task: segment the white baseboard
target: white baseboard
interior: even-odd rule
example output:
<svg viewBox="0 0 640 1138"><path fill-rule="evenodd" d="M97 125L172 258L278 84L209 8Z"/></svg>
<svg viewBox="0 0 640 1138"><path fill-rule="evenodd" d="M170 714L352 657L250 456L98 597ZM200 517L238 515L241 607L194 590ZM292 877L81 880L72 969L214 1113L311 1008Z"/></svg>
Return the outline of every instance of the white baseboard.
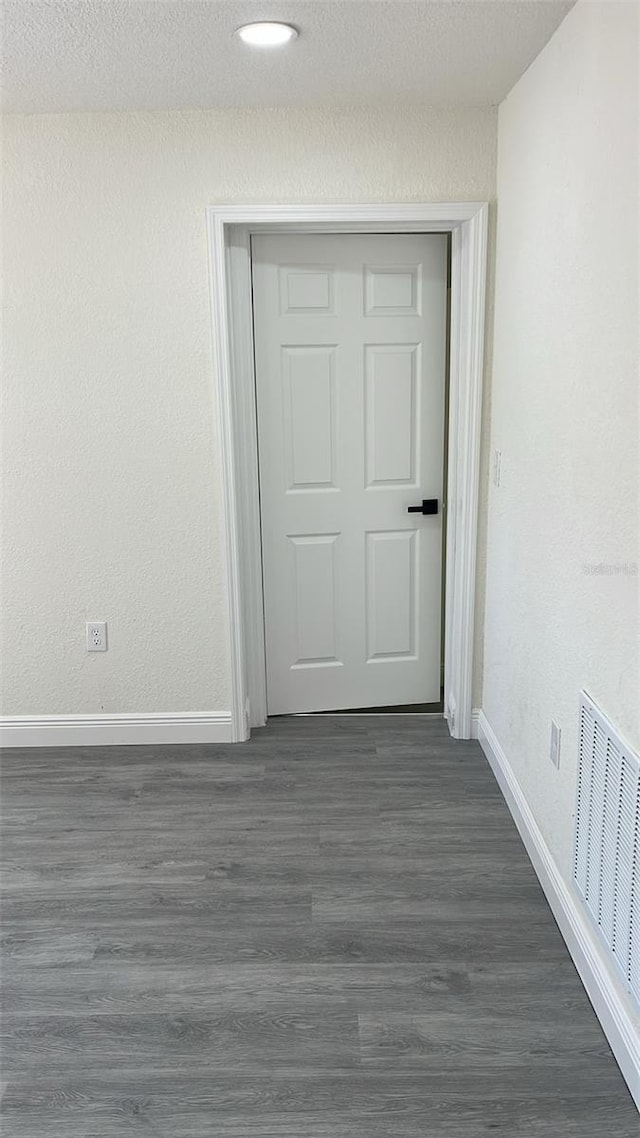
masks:
<svg viewBox="0 0 640 1138"><path fill-rule="evenodd" d="M471 715L471 738L475 740L479 739L479 718L482 713L480 709L473 707Z"/></svg>
<svg viewBox="0 0 640 1138"><path fill-rule="evenodd" d="M0 746L41 748L79 746L184 744L229 743L232 738L232 721L230 712L192 712L185 713L112 714L98 715L4 717L0 719Z"/></svg>
<svg viewBox="0 0 640 1138"><path fill-rule="evenodd" d="M640 1111L640 1035L620 996L596 938L589 925L579 900L571 891L558 869L505 754L484 713L480 711L477 722L477 736L507 803L544 892L580 977L634 1100Z"/></svg>

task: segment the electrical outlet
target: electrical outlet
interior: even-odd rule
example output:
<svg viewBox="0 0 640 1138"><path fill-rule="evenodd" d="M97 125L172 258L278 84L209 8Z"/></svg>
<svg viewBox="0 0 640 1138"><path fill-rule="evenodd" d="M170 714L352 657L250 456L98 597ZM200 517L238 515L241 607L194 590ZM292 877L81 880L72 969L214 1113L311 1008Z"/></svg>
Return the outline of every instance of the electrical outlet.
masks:
<svg viewBox="0 0 640 1138"><path fill-rule="evenodd" d="M495 486L499 488L501 481L501 468L502 452L498 450L494 450L493 473L493 481Z"/></svg>
<svg viewBox="0 0 640 1138"><path fill-rule="evenodd" d="M107 651L107 627L106 622L86 622L86 640L88 652L103 652Z"/></svg>
<svg viewBox="0 0 640 1138"><path fill-rule="evenodd" d="M553 720L551 724L550 747L550 757L552 762L556 768L559 768L560 764L561 729Z"/></svg>

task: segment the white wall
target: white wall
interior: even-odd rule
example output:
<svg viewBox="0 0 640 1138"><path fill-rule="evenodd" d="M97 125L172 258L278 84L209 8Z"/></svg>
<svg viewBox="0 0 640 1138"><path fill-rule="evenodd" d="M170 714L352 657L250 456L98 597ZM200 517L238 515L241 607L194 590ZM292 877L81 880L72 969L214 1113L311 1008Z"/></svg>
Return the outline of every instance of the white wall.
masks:
<svg viewBox="0 0 640 1138"><path fill-rule="evenodd" d="M577 3L560 28L499 110L498 215L491 446L502 451L502 485L490 489L483 706L563 876L570 881L577 746L577 715L580 688L585 688L635 747L640 747L639 490L638 186L638 7L632 3ZM557 772L548 758L551 719L563 728L561 766ZM591 567L610 566L606 575Z"/></svg>
<svg viewBox="0 0 640 1138"><path fill-rule="evenodd" d="M5 120L4 266L6 277L5 371L6 375L4 533L7 561L4 571L3 712L8 715L209 710L227 710L229 702L224 610L226 603L220 530L221 499L208 307L204 208L212 203L492 199L495 191L496 113L491 110L403 110L397 112L243 111L113 115L21 116ZM86 655L83 624L87 618L108 620L111 646L105 655Z"/></svg>

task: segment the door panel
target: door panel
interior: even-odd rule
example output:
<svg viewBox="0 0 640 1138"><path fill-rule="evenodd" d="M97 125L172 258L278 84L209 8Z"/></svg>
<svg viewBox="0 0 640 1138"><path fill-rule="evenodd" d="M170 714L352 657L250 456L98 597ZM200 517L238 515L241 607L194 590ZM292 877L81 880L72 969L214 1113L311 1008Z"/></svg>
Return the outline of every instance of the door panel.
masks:
<svg viewBox="0 0 640 1138"><path fill-rule="evenodd" d="M288 492L326 487L335 488L336 435L335 412L335 346L284 346L282 350L283 404L285 444Z"/></svg>
<svg viewBox="0 0 640 1138"><path fill-rule="evenodd" d="M440 694L441 565L447 238L442 235L291 235L256 237L252 243L255 345L267 662L268 710L269 714L438 701ZM424 497L439 499L439 513L430 517L406 512Z"/></svg>
<svg viewBox="0 0 640 1138"><path fill-rule="evenodd" d="M402 530L371 533L366 534L367 554L366 572L367 628L367 661L376 661L415 657L416 649L417 606L416 585L418 576L416 562L418 545L416 530Z"/></svg>
<svg viewBox="0 0 640 1138"><path fill-rule="evenodd" d="M403 484L417 488L418 415L417 408L420 367L420 344L365 344L365 439L367 474L366 488Z"/></svg>
<svg viewBox="0 0 640 1138"><path fill-rule="evenodd" d="M291 667L306 667L317 664L340 664L338 657L338 633L336 603L336 565L335 546L339 534L289 536L294 564L290 578L293 584L292 604L295 612L295 643L290 654L294 661Z"/></svg>

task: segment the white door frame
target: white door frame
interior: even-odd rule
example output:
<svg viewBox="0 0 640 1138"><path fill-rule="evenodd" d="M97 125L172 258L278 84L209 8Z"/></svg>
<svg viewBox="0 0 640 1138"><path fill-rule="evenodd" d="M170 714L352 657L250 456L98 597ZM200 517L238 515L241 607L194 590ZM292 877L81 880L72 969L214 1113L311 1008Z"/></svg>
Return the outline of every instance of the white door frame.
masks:
<svg viewBox="0 0 640 1138"><path fill-rule="evenodd" d="M484 202L454 203L293 206L279 205L218 206L207 209L212 321L224 502L224 528L228 593L228 640L230 657L232 740L241 741L266 720L266 684L257 443L251 289L250 237L259 233L371 233L450 232L452 241L449 423L449 453L446 498L445 671L444 713L454 738L471 738L473 645L483 357L488 205Z"/></svg>

